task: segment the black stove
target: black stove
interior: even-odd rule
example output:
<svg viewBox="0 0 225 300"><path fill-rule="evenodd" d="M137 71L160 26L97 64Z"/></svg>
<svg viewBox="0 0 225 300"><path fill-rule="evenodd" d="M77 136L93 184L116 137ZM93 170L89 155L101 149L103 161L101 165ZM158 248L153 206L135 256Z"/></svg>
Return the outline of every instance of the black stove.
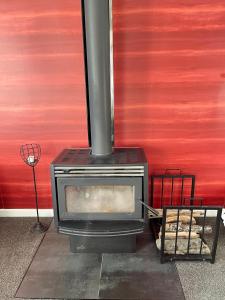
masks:
<svg viewBox="0 0 225 300"><path fill-rule="evenodd" d="M113 238L117 240L126 237L126 248L120 240L123 249L128 251L127 245L132 244L132 252L134 248L136 234L143 232L146 213L141 201L144 201L147 205L148 191L148 167L146 158L144 152L141 148L114 148L112 155L101 157L94 157L90 155L90 149L64 149L52 163L51 167L52 187L54 210L55 223L59 232L77 237L70 240L73 246L75 240L78 244L75 250L71 247L76 253L80 248L82 252L90 250L87 244L91 242L93 246L93 237L98 245L100 240L101 250L107 237L107 246L110 240L110 247L112 251L114 242ZM81 249L79 245L85 241L85 246Z"/></svg>

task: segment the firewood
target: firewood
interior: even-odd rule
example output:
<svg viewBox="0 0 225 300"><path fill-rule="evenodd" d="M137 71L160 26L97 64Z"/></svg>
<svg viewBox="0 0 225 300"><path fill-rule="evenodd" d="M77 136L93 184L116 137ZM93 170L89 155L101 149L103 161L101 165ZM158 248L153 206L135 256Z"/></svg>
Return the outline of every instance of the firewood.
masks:
<svg viewBox="0 0 225 300"><path fill-rule="evenodd" d="M188 224L182 224L180 221L177 227L177 223L167 223L165 229L168 232L176 232L177 230L180 231L189 232L190 228L190 225ZM203 226L199 225L192 225L191 228L191 232L202 233L203 231ZM212 233L212 226L209 225L205 225L204 228L204 232L205 234Z"/></svg>
<svg viewBox="0 0 225 300"><path fill-rule="evenodd" d="M189 224L191 220L190 216L186 216L182 215L183 216L179 216L179 222L181 222L185 224ZM177 216L170 216L172 217L167 217L166 219L166 223L173 223L177 221ZM192 224L196 224L196 222L195 218L192 218Z"/></svg>
<svg viewBox="0 0 225 300"><path fill-rule="evenodd" d="M200 238L196 238L194 239L190 239L189 248L189 254L200 254L201 244L202 242L202 249L201 253L204 254L210 254L210 250L207 244L203 242ZM177 249L176 254L179 254L184 255L188 253L188 239L178 239L177 242ZM164 245L164 252L168 254L175 254L175 240L165 240ZM156 243L157 247L160 251L161 247L161 238L160 238L156 240Z"/></svg>
<svg viewBox="0 0 225 300"><path fill-rule="evenodd" d="M198 210L194 209L192 213L192 216L195 217L200 217L204 216L204 210ZM181 210L182 213L187 215L191 215L191 210L187 209L185 210Z"/></svg>
<svg viewBox="0 0 225 300"><path fill-rule="evenodd" d="M170 232L176 232L178 229L178 231L182 231L181 227L182 223L180 221L177 225L177 222L173 222L175 223L166 223L165 227L165 231ZM187 226L189 226L188 224Z"/></svg>
<svg viewBox="0 0 225 300"><path fill-rule="evenodd" d="M188 239L189 237L189 232L177 232L177 238L182 239L180 238L184 239ZM176 239L176 232L165 232L165 239ZM191 232L190 234L190 238L192 239L199 238L199 234L195 232Z"/></svg>
<svg viewBox="0 0 225 300"><path fill-rule="evenodd" d="M168 209L167 212L167 217L177 216L178 214L178 210L176 209ZM204 215L204 211L202 210L193 210L192 216L195 217L202 217ZM183 216L190 216L191 214L191 210L187 209L185 210L179 210L179 215L181 216L185 215ZM163 209L156 209L159 213L159 215L162 215L163 213Z"/></svg>

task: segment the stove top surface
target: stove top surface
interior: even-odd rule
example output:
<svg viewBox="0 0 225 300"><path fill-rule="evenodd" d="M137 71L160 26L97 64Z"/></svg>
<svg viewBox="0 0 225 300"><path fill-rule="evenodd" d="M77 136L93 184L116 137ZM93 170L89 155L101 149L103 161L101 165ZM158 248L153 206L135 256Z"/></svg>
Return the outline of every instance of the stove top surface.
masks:
<svg viewBox="0 0 225 300"><path fill-rule="evenodd" d="M107 156L91 156L91 148L72 148L70 149L64 149L51 164L56 165L86 165L107 165L112 164L110 165L133 164L142 164L147 162L143 148L114 148L112 154Z"/></svg>

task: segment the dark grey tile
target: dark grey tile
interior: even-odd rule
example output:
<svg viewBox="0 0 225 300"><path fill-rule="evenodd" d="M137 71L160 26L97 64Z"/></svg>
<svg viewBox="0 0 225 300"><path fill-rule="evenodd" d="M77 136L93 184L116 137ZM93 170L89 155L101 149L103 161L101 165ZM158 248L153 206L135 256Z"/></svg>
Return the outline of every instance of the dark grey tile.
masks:
<svg viewBox="0 0 225 300"><path fill-rule="evenodd" d="M152 236L153 235L146 234L142 233L144 234L137 235L136 242L136 253L139 254L147 254L151 253L151 255L153 255L159 259L159 252L156 247L155 242L155 241Z"/></svg>
<svg viewBox="0 0 225 300"><path fill-rule="evenodd" d="M69 249L69 242L66 236L51 233L46 235L28 271L15 297L28 298L42 298L83 299L91 299L98 298L98 297L101 263L101 255L95 254L71 253Z"/></svg>
<svg viewBox="0 0 225 300"><path fill-rule="evenodd" d="M100 284L100 299L137 299L160 300L168 299L179 300L185 299L183 293L175 265L171 263L164 264L160 264L158 257L150 253L148 254L103 254L102 274Z"/></svg>
<svg viewBox="0 0 225 300"><path fill-rule="evenodd" d="M55 226L54 221L55 220L51 219L51 223L48 229L48 233L56 233L57 231Z"/></svg>
<svg viewBox="0 0 225 300"><path fill-rule="evenodd" d="M74 254L70 252L69 243L69 237L56 233L50 228L38 250L36 255L16 295L18 297L24 298L71 299L98 299L100 290L100 297L103 299L146 299L151 300L168 299L169 297L174 300L178 299L180 300L184 299L182 291L174 264L167 264L161 265L159 261L159 254L156 249L152 236L148 234L142 234L137 237L137 253L133 254L103 254L103 262L101 266L102 259L101 255L81 253ZM100 281L100 272L102 276Z"/></svg>
<svg viewBox="0 0 225 300"><path fill-rule="evenodd" d="M69 237L66 235L60 234L53 232L47 234L46 235L38 251L36 256L41 257L41 256L46 257L50 257L55 256L59 257L64 256L69 256L73 253L70 252L69 241Z"/></svg>

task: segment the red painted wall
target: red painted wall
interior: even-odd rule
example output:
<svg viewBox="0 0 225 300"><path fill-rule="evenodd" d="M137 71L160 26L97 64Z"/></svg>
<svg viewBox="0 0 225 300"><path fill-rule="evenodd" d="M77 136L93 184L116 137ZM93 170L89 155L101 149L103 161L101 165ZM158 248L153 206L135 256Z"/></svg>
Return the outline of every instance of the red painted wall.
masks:
<svg viewBox="0 0 225 300"><path fill-rule="evenodd" d="M221 0L160 1L152 0L113 0L114 28L115 88L115 130L116 146L144 146L149 160L150 172L160 171L168 167L177 167L197 175L197 194L206 198L211 203L223 203L225 192L225 45L225 3ZM49 178L49 163L63 147L87 146L87 136L80 8L80 0L50 1L42 0L34 1L18 0L0 2L0 141L1 145L0 168L0 206L7 208L33 207L31 171L19 158L19 147L21 143L36 142L42 144L43 156L37 168L38 186L42 208L51 207L51 200Z"/></svg>
<svg viewBox="0 0 225 300"><path fill-rule="evenodd" d="M24 143L36 142L42 145L42 157L37 169L38 188L41 207L46 208L51 206L50 176L49 167L50 162L63 147L87 146L85 96L83 66L83 57L80 8L80 1L67 1L56 0L52 1L40 0L12 0L0 2L0 135L1 150L0 161L0 180L2 205L6 208L25 208L34 206L32 179L31 169L22 162L19 155L19 146Z"/></svg>
<svg viewBox="0 0 225 300"><path fill-rule="evenodd" d="M225 194L225 2L221 0L197 0L184 1L166 0L162 1L152 0L141 0L137 1L125 0L114 0L115 50L115 87L116 109L115 116L116 128L115 132L117 145L139 145L145 148L149 161L151 172L173 167L180 168L185 172L196 174L197 178L197 196L203 196L212 203L223 203Z"/></svg>

